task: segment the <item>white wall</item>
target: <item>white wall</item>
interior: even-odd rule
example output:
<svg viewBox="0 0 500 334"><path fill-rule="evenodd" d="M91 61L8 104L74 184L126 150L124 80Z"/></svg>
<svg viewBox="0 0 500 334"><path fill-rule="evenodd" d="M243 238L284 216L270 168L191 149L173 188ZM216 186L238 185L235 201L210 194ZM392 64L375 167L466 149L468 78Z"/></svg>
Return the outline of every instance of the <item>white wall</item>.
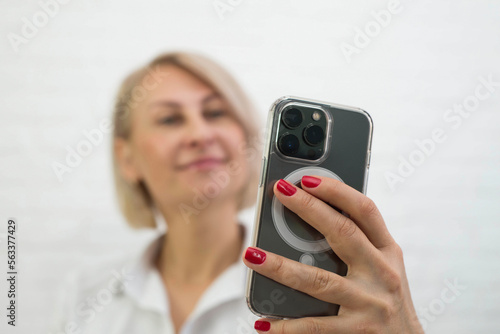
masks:
<svg viewBox="0 0 500 334"><path fill-rule="evenodd" d="M97 128L102 120L109 119L113 98L120 81L128 71L163 51L180 48L203 52L213 57L231 70L254 99L263 118L273 100L283 95L295 95L362 107L372 115L375 126L368 194L378 204L392 233L403 248L414 301L418 311L431 308L426 324L428 333L492 333L498 331L500 304L500 204L500 85L460 123L446 121L447 110L465 101L471 103L481 77L500 82L500 1L401 1L399 11L391 16L391 21L348 61L341 51L343 43L353 44L356 29L363 29L374 20L372 12L388 8L388 1L268 1L242 0L220 18L211 1L69 1L55 10L55 15L15 49L9 39L11 33L21 35L25 17L30 22L42 9L38 1L24 2L5 0L0 4L1 29L0 36L0 156L1 268L5 268L7 217L18 219L19 271L19 307L17 331L7 327L3 310L0 332L38 333L46 325L62 275L82 262L118 256L140 244L146 236L127 229L115 203L110 170L110 148L109 133L78 166L59 181L51 167L54 161L65 162L67 146L74 148L85 138L82 132ZM389 172L396 173L401 159L417 156L415 140L428 139L437 127L447 136L422 163L391 190L386 178ZM457 281L465 287L451 304L440 301L446 280ZM0 305L6 302L6 281L0 279Z"/></svg>

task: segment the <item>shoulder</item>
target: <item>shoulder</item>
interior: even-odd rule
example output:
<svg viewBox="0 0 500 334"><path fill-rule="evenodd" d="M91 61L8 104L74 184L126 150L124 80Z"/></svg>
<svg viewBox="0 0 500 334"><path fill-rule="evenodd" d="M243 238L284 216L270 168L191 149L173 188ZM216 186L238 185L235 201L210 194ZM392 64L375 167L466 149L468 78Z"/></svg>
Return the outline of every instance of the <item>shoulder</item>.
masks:
<svg viewBox="0 0 500 334"><path fill-rule="evenodd" d="M53 333L59 332L74 324L78 327L89 322L89 319L95 317L95 309L100 310L105 304L107 309L111 309L111 304L118 304L127 287L140 284L144 268L144 261L147 261L150 254L149 250L154 249L158 242L159 236L155 236L144 242L138 247L118 256L104 259L94 259L81 264L76 268L67 273L61 280L61 285L57 292L56 302L54 306L50 326Z"/></svg>
<svg viewBox="0 0 500 334"><path fill-rule="evenodd" d="M65 283L70 286L73 286L75 291L79 294L88 295L97 292L102 289L108 289L111 291L119 290L125 285L137 282L145 268L153 259L161 243L163 234L153 234L138 244L139 246L129 250L123 254L102 260L98 260L94 259L90 262L81 265L66 276Z"/></svg>
<svg viewBox="0 0 500 334"><path fill-rule="evenodd" d="M99 294L105 294L111 296L121 293L120 289L123 288L117 283L111 284L114 271L120 273L119 268L126 267L127 261L126 257L119 259L103 261L97 264L90 264L84 263L67 273L62 279L59 287L56 292L55 302L52 308L48 326L49 333L65 333L73 330L70 328L83 328L83 324L86 323L86 311L92 307L91 305L99 305L97 300L104 297Z"/></svg>
<svg viewBox="0 0 500 334"><path fill-rule="evenodd" d="M59 288L59 299L64 301L66 309L72 309L76 307L88 297L95 296L99 291L108 289L112 293L118 293L123 289L123 285L129 281L130 273L135 266L138 257L136 252L131 251L117 257L94 261L86 261L70 271L61 279L61 284Z"/></svg>
<svg viewBox="0 0 500 334"><path fill-rule="evenodd" d="M77 295L89 296L103 289L109 288L115 290L120 287L115 282L121 282L121 286L129 280L130 273L136 265L137 253L131 251L119 257L103 260L96 262L82 264L67 274L63 284L67 291Z"/></svg>

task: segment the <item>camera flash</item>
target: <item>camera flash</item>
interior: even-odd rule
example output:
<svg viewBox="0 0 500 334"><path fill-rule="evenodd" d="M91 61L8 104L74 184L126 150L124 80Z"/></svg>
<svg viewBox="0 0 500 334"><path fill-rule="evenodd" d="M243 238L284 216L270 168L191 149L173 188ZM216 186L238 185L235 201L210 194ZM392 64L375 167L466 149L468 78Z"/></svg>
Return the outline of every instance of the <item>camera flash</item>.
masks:
<svg viewBox="0 0 500 334"><path fill-rule="evenodd" d="M312 117L314 121L318 121L321 117L320 113L316 111L315 111L312 116Z"/></svg>

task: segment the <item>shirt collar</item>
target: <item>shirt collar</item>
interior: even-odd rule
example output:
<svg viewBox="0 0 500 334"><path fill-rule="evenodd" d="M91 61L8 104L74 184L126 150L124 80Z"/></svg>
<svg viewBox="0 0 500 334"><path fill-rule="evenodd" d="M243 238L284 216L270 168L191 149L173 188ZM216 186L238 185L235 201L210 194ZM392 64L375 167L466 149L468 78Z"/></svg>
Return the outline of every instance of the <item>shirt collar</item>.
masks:
<svg viewBox="0 0 500 334"><path fill-rule="evenodd" d="M154 265L154 261L158 255L166 233L166 228L161 228L157 234L147 242L133 261L132 268L132 275L133 279L129 284L125 286L125 293L135 299L141 307L157 311L164 314L169 312L167 300L167 293L161 277L158 271ZM215 280L202 295L190 317L194 317L227 301L245 297L245 287L248 268L244 264L241 258L247 247L250 246L252 234L251 220L244 215L239 217L239 224L244 234L243 241L243 246L238 260L227 268Z"/></svg>

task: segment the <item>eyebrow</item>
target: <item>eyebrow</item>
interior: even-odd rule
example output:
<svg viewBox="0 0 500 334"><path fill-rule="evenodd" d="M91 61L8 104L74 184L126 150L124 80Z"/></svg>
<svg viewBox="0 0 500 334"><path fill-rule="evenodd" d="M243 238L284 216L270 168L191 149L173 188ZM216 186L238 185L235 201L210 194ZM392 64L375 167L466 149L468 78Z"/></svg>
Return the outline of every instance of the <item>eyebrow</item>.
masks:
<svg viewBox="0 0 500 334"><path fill-rule="evenodd" d="M175 108L179 108L180 104L176 102L166 100L159 100L161 101L156 101L151 103L148 108L151 108L157 106L162 106ZM205 104L211 100L222 97L217 93L213 93L203 98L202 102L200 103Z"/></svg>

